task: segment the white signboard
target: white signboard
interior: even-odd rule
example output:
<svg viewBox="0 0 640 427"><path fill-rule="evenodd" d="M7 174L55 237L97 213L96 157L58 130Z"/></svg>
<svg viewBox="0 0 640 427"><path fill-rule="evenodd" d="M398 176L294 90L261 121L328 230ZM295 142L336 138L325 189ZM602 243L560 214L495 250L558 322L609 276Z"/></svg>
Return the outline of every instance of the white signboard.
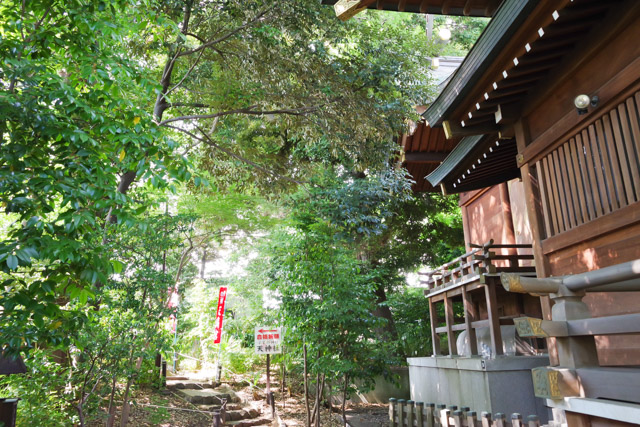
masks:
<svg viewBox="0 0 640 427"><path fill-rule="evenodd" d="M255 352L258 354L278 354L282 353L282 336L280 327L275 328L271 327L256 327L255 332Z"/></svg>

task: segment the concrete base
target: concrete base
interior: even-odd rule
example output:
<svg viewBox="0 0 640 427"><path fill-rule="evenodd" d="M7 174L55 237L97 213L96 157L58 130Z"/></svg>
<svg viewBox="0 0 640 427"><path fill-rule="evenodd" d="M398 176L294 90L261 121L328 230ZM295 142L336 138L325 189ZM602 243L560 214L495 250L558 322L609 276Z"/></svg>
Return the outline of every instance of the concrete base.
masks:
<svg viewBox="0 0 640 427"><path fill-rule="evenodd" d="M493 359L485 359L478 357L446 357L435 357L408 358L411 400L428 403L467 406L479 414L483 411L494 413L500 412L505 414L520 413L523 417L536 414L542 423L546 423L550 417L549 410L544 404L544 399L534 397L531 369L536 367L549 365L548 356L500 356Z"/></svg>
<svg viewBox="0 0 640 427"><path fill-rule="evenodd" d="M351 402L376 403L388 404L390 398L410 399L410 390L409 369L406 367L396 367L391 369L395 375L399 375L399 386L385 379L381 376L375 378L375 389L365 393L358 392L356 396L351 397Z"/></svg>

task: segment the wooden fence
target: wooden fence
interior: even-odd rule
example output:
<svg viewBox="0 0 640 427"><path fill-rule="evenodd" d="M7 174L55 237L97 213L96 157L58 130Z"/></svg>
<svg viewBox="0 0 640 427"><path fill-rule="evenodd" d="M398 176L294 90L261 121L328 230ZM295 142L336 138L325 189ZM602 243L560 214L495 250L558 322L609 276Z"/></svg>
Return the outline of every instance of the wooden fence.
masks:
<svg viewBox="0 0 640 427"><path fill-rule="evenodd" d="M505 414L497 413L493 415L484 411L479 418L476 412L467 407L458 408L457 406L436 405L432 403L415 402L411 400L398 399L390 398L389 403L389 409L390 427L541 427L538 417L530 414L525 421L520 414L512 414L508 421Z"/></svg>

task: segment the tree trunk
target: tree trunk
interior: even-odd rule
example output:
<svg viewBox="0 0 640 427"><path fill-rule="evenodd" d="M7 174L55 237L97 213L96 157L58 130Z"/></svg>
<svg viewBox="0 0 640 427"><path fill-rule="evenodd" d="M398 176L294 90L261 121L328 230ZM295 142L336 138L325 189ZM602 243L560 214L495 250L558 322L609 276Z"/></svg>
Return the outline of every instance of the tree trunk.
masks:
<svg viewBox="0 0 640 427"><path fill-rule="evenodd" d="M382 330L389 335L391 340L396 340L398 337L397 332L393 318L392 314L388 306L384 304L387 300L386 292L384 287L385 286L381 284L376 287L375 294L377 298L376 301L376 309L372 312L376 316L387 320L386 324Z"/></svg>
<svg viewBox="0 0 640 427"><path fill-rule="evenodd" d="M106 423L106 427L113 427L115 422L115 409L114 400L116 388L116 384L117 380L115 374L112 381L112 389L110 395L108 409L108 415Z"/></svg>
<svg viewBox="0 0 640 427"><path fill-rule="evenodd" d="M348 376L349 375L345 374L344 379L343 398L341 411L342 413L343 423L344 427L346 427L347 424L345 407L346 405L348 386Z"/></svg>
<svg viewBox="0 0 640 427"><path fill-rule="evenodd" d="M303 371L304 379L304 391L305 397L306 419L307 423L306 424L307 427L311 427L311 420L309 404L308 381L308 373L307 368L308 370L307 355L307 348L306 343L303 346L303 353L304 373Z"/></svg>

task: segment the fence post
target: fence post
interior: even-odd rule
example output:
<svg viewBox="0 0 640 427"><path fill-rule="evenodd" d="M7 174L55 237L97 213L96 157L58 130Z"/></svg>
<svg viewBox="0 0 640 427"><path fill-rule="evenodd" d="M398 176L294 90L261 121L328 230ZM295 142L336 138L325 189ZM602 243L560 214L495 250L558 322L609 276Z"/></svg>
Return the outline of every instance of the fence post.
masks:
<svg viewBox="0 0 640 427"><path fill-rule="evenodd" d="M405 400L403 399L398 399L397 402L398 425L398 427L403 427L405 426L404 417L404 408Z"/></svg>
<svg viewBox="0 0 640 427"><path fill-rule="evenodd" d="M496 427L506 427L506 421L505 423L506 418L505 414L501 413L497 413L495 414L494 425Z"/></svg>
<svg viewBox="0 0 640 427"><path fill-rule="evenodd" d="M511 419L512 427L524 427L522 422L522 418L521 414L517 413L514 413L511 415Z"/></svg>
<svg viewBox="0 0 640 427"><path fill-rule="evenodd" d="M424 420L423 413L424 407L424 403L422 402L417 402L415 403L416 411L416 423L417 427L423 427Z"/></svg>
<svg viewBox="0 0 640 427"><path fill-rule="evenodd" d="M460 410L455 410L453 413L453 418L454 426L457 427L463 427L463 412Z"/></svg>
<svg viewBox="0 0 640 427"><path fill-rule="evenodd" d="M450 427L449 419L451 414L450 410L445 408L440 411L440 420L442 427Z"/></svg>
<svg viewBox="0 0 640 427"><path fill-rule="evenodd" d="M468 411L466 415L467 427L476 427L477 421L477 416L475 411Z"/></svg>
<svg viewBox="0 0 640 427"><path fill-rule="evenodd" d="M435 427L434 417L435 413L435 405L432 403L427 403L426 406L426 427Z"/></svg>
<svg viewBox="0 0 640 427"><path fill-rule="evenodd" d="M527 419L528 423L528 427L540 427L540 424L538 416L534 415L530 415Z"/></svg>
<svg viewBox="0 0 640 427"><path fill-rule="evenodd" d="M482 412L481 416L482 418L482 427L492 427L492 417L491 413L486 412Z"/></svg>
<svg viewBox="0 0 640 427"><path fill-rule="evenodd" d="M415 402L412 400L408 400L406 403L407 412L407 416L406 421L408 426L410 427L414 427Z"/></svg>
<svg viewBox="0 0 640 427"><path fill-rule="evenodd" d="M396 405L397 399L395 398L390 398L389 401L389 422L390 420L389 426L392 427L397 427L396 420Z"/></svg>

